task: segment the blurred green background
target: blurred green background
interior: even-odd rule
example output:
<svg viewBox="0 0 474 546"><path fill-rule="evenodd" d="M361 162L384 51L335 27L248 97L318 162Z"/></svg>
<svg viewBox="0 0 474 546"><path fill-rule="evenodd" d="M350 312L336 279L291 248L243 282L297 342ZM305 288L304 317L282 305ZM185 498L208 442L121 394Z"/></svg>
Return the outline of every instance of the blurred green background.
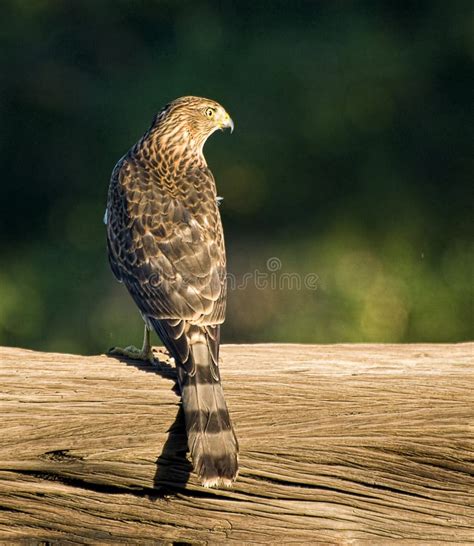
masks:
<svg viewBox="0 0 474 546"><path fill-rule="evenodd" d="M471 2L418 1L301 2L219 2L4 0L0 25L0 152L1 164L0 343L55 351L100 352L115 344L141 343L142 323L125 289L115 281L107 265L103 216L110 173L115 163L148 127L154 113L171 99L188 94L207 96L222 103L236 122L235 134L215 134L206 145L206 156L224 200L221 209L227 242L229 270L238 279L255 270L279 277L286 274L317 275L317 290L281 283L261 289L253 281L230 291L223 339L227 342L356 342L459 341L473 339L472 292L472 184L474 19ZM282 266L270 274L266 261L278 257Z"/></svg>

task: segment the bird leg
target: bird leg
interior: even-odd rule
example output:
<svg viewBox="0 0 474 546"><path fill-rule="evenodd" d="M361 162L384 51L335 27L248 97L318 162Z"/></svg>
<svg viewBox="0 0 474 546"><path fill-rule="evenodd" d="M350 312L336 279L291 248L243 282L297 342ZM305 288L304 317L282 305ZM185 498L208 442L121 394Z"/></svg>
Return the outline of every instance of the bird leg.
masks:
<svg viewBox="0 0 474 546"><path fill-rule="evenodd" d="M134 346L128 346L124 348L118 347L114 347L109 350L107 354L113 355L122 356L136 360L139 360L153 364L155 363L154 356L150 340L150 331L145 323L143 345L141 349Z"/></svg>

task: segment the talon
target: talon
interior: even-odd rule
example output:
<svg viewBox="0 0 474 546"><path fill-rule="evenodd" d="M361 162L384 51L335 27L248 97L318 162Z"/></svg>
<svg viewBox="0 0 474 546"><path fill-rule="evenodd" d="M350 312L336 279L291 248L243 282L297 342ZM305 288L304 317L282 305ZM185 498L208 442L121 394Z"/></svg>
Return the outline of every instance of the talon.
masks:
<svg viewBox="0 0 474 546"><path fill-rule="evenodd" d="M124 348L118 347L114 347L109 349L108 353L114 355L118 355L123 356L130 359L139 360L153 364L155 361L152 348L150 342L149 336L149 332L146 326L145 327L144 340L143 347L140 349L132 345L130 345Z"/></svg>

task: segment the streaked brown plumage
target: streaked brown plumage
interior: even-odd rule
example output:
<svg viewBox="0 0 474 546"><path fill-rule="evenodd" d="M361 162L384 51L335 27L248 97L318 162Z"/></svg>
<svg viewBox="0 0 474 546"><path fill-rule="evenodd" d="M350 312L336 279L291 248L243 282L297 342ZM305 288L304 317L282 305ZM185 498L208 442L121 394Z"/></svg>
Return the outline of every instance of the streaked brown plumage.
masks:
<svg viewBox="0 0 474 546"><path fill-rule="evenodd" d="M117 279L124 283L139 309L148 328L155 330L176 362L188 437L188 445L196 471L205 486L230 485L237 475L238 444L230 419L222 390L218 364L219 354L220 324L224 321L226 300L226 263L223 232L217 202L215 182L202 153L205 141L217 128L234 127L231 119L219 104L211 100L195 97L183 97L170 103L155 118L149 130L117 164L112 174L107 203L107 236L110 265Z"/></svg>

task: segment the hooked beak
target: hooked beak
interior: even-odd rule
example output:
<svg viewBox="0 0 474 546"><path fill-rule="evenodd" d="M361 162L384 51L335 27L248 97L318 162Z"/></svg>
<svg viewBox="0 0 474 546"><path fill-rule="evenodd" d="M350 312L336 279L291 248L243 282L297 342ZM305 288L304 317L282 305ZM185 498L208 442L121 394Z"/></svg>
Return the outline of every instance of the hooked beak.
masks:
<svg viewBox="0 0 474 546"><path fill-rule="evenodd" d="M221 130L228 128L229 128L231 133L233 132L234 128L234 123L233 121L227 113L224 116L220 126Z"/></svg>

